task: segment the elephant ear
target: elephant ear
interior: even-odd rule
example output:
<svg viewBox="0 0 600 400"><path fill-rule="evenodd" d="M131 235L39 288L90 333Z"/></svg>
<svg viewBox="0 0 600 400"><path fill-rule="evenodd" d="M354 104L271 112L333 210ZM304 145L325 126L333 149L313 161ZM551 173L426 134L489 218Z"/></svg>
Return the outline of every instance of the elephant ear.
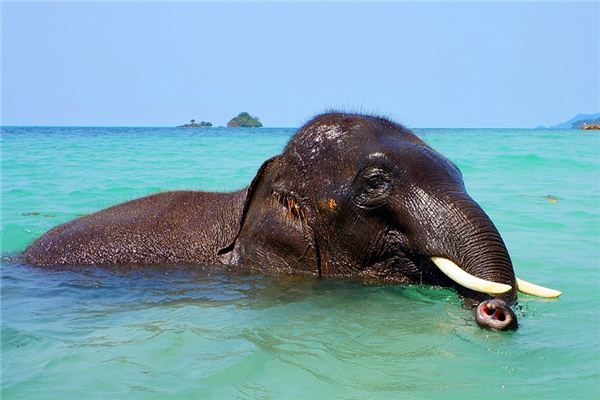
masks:
<svg viewBox="0 0 600 400"><path fill-rule="evenodd" d="M294 193L289 182L283 175L283 159L278 155L263 163L247 190L237 234L231 243L218 252L223 263L245 265L260 269L277 270L287 269L297 271L317 272L317 260L313 233L308 222L311 214L309 208Z"/></svg>

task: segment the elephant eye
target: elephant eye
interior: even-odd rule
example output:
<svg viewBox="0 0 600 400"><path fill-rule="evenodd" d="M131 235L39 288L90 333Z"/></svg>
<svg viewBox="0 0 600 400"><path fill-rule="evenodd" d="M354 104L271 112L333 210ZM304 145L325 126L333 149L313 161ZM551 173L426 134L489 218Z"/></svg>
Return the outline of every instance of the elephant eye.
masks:
<svg viewBox="0 0 600 400"><path fill-rule="evenodd" d="M368 184L370 190L381 190L386 188L389 183L389 179L390 178L385 175L381 174L374 174L372 175L367 177L367 186Z"/></svg>
<svg viewBox="0 0 600 400"><path fill-rule="evenodd" d="M378 190L387 189L391 182L391 178L389 174L385 171L381 169L377 168L373 168L366 171L363 175L366 181L366 184L370 190Z"/></svg>
<svg viewBox="0 0 600 400"><path fill-rule="evenodd" d="M358 190L357 202L361 205L367 207L375 207L383 203L385 196L392 184L392 179L390 174L386 171L379 168L368 168L362 175Z"/></svg>

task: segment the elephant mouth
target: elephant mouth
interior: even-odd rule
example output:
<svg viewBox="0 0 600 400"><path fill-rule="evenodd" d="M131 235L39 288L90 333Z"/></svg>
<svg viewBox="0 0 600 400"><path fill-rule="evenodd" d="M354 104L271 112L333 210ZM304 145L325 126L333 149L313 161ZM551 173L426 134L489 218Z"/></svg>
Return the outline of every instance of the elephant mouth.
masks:
<svg viewBox="0 0 600 400"><path fill-rule="evenodd" d="M463 287L478 292L496 296L507 293L514 288L507 284L492 281L480 278L470 274L455 263L447 258L439 257L431 257L431 261L447 276L454 282ZM545 298L555 298L561 295L560 291L548 288L528 282L517 277L515 279L516 283L514 289L519 292Z"/></svg>
<svg viewBox="0 0 600 400"><path fill-rule="evenodd" d="M431 255L405 252L398 245L392 255L389 253L363 273L370 278L383 278L388 281L406 284L415 284L451 288L455 290L466 307L475 311L475 320L480 327L496 330L507 330L516 329L518 325L516 316L510 306L516 301L517 292L548 298L559 297L562 292L529 283L515 276L508 282L496 282L470 273L448 258ZM495 276L488 271L487 276Z"/></svg>
<svg viewBox="0 0 600 400"><path fill-rule="evenodd" d="M514 287L505 283L495 282L472 275L447 258L439 257L430 257L422 255L414 255L409 258L407 256L400 267L409 272L415 268L419 271L418 279L413 279L414 283L454 288L460 296L465 306L474 310L476 323L482 328L503 331L517 329L518 325L517 317L510 305L516 301L516 291L546 298L554 298L560 296L561 292L530 283L518 278L514 280Z"/></svg>
<svg viewBox="0 0 600 400"><path fill-rule="evenodd" d="M476 298L480 300L492 298L501 298L511 302L514 298L514 291L543 298L557 298L562 294L560 291L537 285L516 277L514 287L506 283L491 281L471 274L450 259L443 257L414 254L408 257L401 257L400 269L409 273L403 274L413 283L454 288L465 297Z"/></svg>

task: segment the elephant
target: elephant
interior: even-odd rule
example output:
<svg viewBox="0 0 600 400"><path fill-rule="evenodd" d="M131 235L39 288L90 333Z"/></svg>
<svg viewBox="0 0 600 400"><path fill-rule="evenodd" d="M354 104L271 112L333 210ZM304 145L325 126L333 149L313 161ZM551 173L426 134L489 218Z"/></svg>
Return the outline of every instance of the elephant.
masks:
<svg viewBox="0 0 600 400"><path fill-rule="evenodd" d="M22 255L26 262L36 266L135 265L165 264L222 265L264 273L305 274L320 277L346 277L397 284L416 284L455 288L466 306L475 311L475 321L482 327L501 331L518 328L517 318L511 307L517 300L517 291L545 297L557 297L560 292L529 283L516 277L505 243L489 217L467 192L459 168L405 127L384 117L340 112L330 112L315 116L298 130L281 153L265 161L247 188L229 193L190 191L163 192L123 203L55 227L31 244Z"/></svg>

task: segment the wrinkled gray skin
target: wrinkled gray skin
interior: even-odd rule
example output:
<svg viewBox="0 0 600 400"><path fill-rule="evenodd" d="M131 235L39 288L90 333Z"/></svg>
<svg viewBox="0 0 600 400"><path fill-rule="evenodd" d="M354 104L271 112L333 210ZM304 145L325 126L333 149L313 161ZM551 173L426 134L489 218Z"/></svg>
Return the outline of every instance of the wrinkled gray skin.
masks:
<svg viewBox="0 0 600 400"><path fill-rule="evenodd" d="M35 265L47 265L227 264L267 272L275 271L330 276L344 276L409 284L437 285L456 288L466 305L476 309L476 320L479 326L501 330L516 328L517 320L509 305L517 299L514 290L497 298L468 290L449 280L430 260L431 256L447 257L471 274L484 279L515 286L515 277L510 258L502 239L488 216L466 192L461 174L457 167L402 126L378 117L337 113L318 115L299 130L281 154L266 161L248 188L234 193L212 193L185 191L161 193L124 203L56 227L34 242L24 253L25 261Z"/></svg>

